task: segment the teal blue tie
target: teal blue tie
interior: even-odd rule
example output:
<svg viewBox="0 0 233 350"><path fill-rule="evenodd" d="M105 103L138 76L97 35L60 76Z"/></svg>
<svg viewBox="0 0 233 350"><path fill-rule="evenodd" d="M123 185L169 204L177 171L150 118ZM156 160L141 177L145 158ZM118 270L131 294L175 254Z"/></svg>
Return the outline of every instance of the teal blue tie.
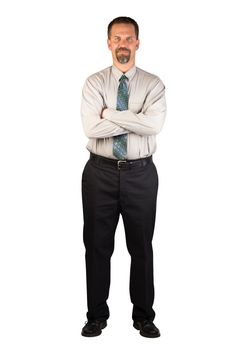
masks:
<svg viewBox="0 0 233 350"><path fill-rule="evenodd" d="M120 82L118 89L117 101L117 105L116 109L119 111L127 110L128 108L128 88L126 80L129 79L124 75L123 74L119 80ZM127 134L123 134L121 135L115 136L113 139L113 154L116 158L121 160L126 158L127 150Z"/></svg>

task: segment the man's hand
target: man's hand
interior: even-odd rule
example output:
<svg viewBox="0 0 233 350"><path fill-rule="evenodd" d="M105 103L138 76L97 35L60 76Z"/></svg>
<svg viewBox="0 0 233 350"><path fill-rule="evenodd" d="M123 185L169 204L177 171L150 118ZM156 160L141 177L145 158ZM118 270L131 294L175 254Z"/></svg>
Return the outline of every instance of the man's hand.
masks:
<svg viewBox="0 0 233 350"><path fill-rule="evenodd" d="M108 109L106 108L108 107L104 106L101 112L101 115L100 116L102 120L104 118L103 113L105 109Z"/></svg>

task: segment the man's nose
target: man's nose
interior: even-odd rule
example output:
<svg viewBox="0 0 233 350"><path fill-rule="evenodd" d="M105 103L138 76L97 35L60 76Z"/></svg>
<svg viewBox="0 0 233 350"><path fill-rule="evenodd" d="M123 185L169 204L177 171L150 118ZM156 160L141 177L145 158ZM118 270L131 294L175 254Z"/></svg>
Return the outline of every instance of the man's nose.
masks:
<svg viewBox="0 0 233 350"><path fill-rule="evenodd" d="M127 47L127 40L125 39L121 39L120 43L119 44L120 47Z"/></svg>

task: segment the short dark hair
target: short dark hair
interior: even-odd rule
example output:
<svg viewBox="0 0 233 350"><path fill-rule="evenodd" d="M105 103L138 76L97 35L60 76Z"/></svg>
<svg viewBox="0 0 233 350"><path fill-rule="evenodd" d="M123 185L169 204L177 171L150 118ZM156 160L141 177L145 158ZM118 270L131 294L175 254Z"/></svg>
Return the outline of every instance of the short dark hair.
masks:
<svg viewBox="0 0 233 350"><path fill-rule="evenodd" d="M114 19L109 23L107 31L108 37L109 38L110 38L112 26L115 24L123 24L121 23L127 24L131 24L133 25L135 29L136 39L138 39L139 35L139 27L136 21L133 19L129 17L122 16Z"/></svg>

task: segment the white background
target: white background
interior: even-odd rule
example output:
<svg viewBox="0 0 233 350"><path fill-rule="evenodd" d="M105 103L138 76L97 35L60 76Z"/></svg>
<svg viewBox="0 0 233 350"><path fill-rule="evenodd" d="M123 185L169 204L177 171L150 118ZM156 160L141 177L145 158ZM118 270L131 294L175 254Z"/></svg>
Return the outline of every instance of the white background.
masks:
<svg viewBox="0 0 233 350"><path fill-rule="evenodd" d="M0 287L0 349L66 350L81 349L116 349L127 345L137 349L146 348L191 350L195 349L232 349L232 294L232 201L233 195L232 142L232 61L232 14L228 0L130 1L44 1L3 1L0 6L0 82L1 86L0 97L1 118L0 135L0 198L1 204ZM121 14L135 18L140 26L141 46L137 53L137 65L161 78L165 84L168 108L166 123L158 139L158 147L154 158L160 178L156 227L154 241L156 298L154 306L157 314L155 322L163 335L158 339L142 338L132 326L128 286L130 261L126 248L122 223L117 227L115 252L112 259L112 279L109 301L111 316L102 336L91 339L82 337L80 333L86 319L85 263L82 234L81 173L88 156L80 118L80 103L81 91L85 78L91 74L111 65L111 54L106 47L106 27L111 20Z"/></svg>

